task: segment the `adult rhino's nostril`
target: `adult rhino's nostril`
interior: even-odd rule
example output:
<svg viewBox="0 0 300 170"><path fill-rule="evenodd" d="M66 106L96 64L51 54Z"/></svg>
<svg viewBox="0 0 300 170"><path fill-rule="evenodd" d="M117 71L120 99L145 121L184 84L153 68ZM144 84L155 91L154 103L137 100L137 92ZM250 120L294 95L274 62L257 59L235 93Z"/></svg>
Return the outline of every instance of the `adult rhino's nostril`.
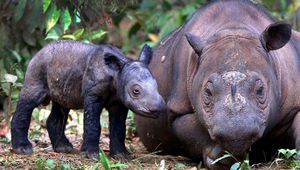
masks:
<svg viewBox="0 0 300 170"><path fill-rule="evenodd" d="M231 141L249 141L253 142L257 140L257 139L261 137L260 128L255 126L251 127L247 127L241 128L237 127L233 128L223 127L214 127L210 134L210 135L212 139L220 142Z"/></svg>

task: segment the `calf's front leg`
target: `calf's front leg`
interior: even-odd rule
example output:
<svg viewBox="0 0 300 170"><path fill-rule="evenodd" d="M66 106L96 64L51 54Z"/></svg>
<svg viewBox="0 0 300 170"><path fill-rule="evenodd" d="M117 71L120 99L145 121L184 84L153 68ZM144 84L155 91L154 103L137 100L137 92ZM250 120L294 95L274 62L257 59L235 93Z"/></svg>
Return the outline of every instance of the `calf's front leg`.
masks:
<svg viewBox="0 0 300 170"><path fill-rule="evenodd" d="M126 126L126 121L128 110L122 103L116 103L111 106L107 108L107 109L109 113L109 127L110 147L110 155L113 157L125 157L129 155L129 153L126 148L125 146Z"/></svg>
<svg viewBox="0 0 300 170"><path fill-rule="evenodd" d="M99 149L99 141L101 132L100 117L101 112L103 108L103 102L100 97L92 95L85 95L84 98L84 126L83 143L81 149L81 151L86 152L86 156L89 158L94 159L98 159Z"/></svg>

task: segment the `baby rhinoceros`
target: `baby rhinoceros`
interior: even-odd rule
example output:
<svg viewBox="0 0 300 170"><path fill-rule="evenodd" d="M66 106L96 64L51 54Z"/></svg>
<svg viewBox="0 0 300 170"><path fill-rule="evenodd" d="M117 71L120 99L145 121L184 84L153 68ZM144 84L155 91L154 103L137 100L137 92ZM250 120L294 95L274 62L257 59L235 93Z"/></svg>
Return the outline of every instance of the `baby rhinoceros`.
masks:
<svg viewBox="0 0 300 170"><path fill-rule="evenodd" d="M116 48L111 46L87 44L69 40L65 40L51 43L39 51L33 58L28 66L23 87L21 91L16 109L11 122L12 148L15 153L28 154L32 153L32 145L27 138L32 112L34 108L41 104L49 103L50 99L52 100L52 109L46 123L47 129L54 151L59 152L71 153L76 151L66 137L64 132L68 116L69 109L84 109L84 127L83 142L81 150L86 153L88 157L93 158L97 156L99 151L99 140L101 131L100 120L100 114L103 108L109 111L110 151L110 156L123 156L129 154L124 144L125 136L125 121L127 116L128 108L132 110L136 113L148 117L157 117L159 112L165 110L165 103L158 91L157 83L148 69L148 65L152 57L152 49L146 45L143 48L137 61L128 58Z"/></svg>

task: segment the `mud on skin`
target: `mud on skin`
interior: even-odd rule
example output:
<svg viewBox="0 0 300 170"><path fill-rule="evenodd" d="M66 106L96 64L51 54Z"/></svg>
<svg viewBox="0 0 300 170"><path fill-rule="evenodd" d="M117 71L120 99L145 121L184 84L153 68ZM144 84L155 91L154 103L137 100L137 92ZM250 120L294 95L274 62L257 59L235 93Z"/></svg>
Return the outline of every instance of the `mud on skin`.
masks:
<svg viewBox="0 0 300 170"><path fill-rule="evenodd" d="M300 79L299 75L300 67L300 33L293 30L289 24L276 21L270 16L266 10L250 1L242 0L216 0L202 7L183 25L167 36L158 46L154 48L153 59L149 66L158 83L159 89L162 95L166 100L168 111L160 115L159 119L149 120L136 115L136 122L138 133L143 143L149 151L161 150L166 154L184 155L197 160L202 160L207 167L213 169L229 169L234 160L227 159L212 166L212 161L222 156L225 150L230 152L236 157L243 160L246 154L250 153L250 163L269 161L276 153L279 148L285 148L300 149Z"/></svg>
<svg viewBox="0 0 300 170"><path fill-rule="evenodd" d="M151 118L156 118L160 112L165 111L165 103L158 91L156 81L147 67L150 62L152 57L152 51L150 47L145 45L140 53L139 60L133 60L128 58L116 48L112 46L87 44L69 40L64 40L51 43L43 48L33 57L28 66L23 87L20 94L18 103L11 124L12 142L13 152L21 154L30 154L33 152L31 144L28 139L28 133L32 112L35 107L50 100L52 101L52 108L46 124L49 135L54 151L59 152L72 153L76 152L64 133L68 115L70 109L84 109L84 126L83 143L81 149L90 158L98 158L100 132L101 134L100 113L104 107L109 111L110 151L110 156L125 156L129 154L124 144L125 136L125 121L127 116L128 108L140 115Z"/></svg>

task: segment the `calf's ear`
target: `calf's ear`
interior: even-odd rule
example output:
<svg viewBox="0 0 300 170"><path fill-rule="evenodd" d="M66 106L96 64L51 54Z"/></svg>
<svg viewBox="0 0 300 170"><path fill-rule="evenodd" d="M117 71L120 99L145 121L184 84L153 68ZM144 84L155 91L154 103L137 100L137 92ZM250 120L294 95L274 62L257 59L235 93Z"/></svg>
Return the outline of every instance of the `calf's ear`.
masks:
<svg viewBox="0 0 300 170"><path fill-rule="evenodd" d="M283 22L275 22L267 27L263 32L260 37L260 40L264 48L268 51L280 49L282 47L290 40L292 28L290 24Z"/></svg>
<svg viewBox="0 0 300 170"><path fill-rule="evenodd" d="M128 62L126 57L118 54L115 54L108 52L104 54L104 56L105 64L111 69L115 71L120 71L126 63L127 62Z"/></svg>
<svg viewBox="0 0 300 170"><path fill-rule="evenodd" d="M142 49L139 56L139 61L143 62L144 64L149 65L151 61L153 53L152 50L152 48L146 44L145 44Z"/></svg>

